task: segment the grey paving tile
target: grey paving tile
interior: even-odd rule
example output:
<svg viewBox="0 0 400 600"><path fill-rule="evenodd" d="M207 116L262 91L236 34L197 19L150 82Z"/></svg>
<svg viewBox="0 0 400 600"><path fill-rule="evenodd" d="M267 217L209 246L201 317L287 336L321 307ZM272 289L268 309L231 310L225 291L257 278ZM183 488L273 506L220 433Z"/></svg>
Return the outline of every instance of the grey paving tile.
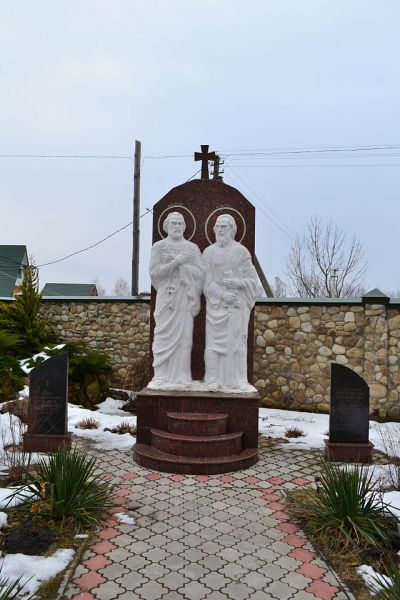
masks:
<svg viewBox="0 0 400 600"><path fill-rule="evenodd" d="M281 581L275 580L266 588L266 591L280 600L289 600L294 594L299 592L292 585L292 587Z"/></svg>
<svg viewBox="0 0 400 600"><path fill-rule="evenodd" d="M114 581L108 581L93 589L92 592L99 600L115 600L118 596L126 591L126 589L118 584Z"/></svg>
<svg viewBox="0 0 400 600"><path fill-rule="evenodd" d="M167 594L169 590L165 587L154 581L149 581L151 582L146 583L138 588L135 589L135 593L138 594L141 599L146 600L159 600Z"/></svg>
<svg viewBox="0 0 400 600"><path fill-rule="evenodd" d="M255 589L243 583L235 582L231 582L221 591L226 594L230 599L235 600L245 600L252 597L255 591Z"/></svg>
<svg viewBox="0 0 400 600"><path fill-rule="evenodd" d="M205 599L212 590L204 585L198 582L194 581L190 581L190 582L178 590L183 596L189 600L201 600Z"/></svg>

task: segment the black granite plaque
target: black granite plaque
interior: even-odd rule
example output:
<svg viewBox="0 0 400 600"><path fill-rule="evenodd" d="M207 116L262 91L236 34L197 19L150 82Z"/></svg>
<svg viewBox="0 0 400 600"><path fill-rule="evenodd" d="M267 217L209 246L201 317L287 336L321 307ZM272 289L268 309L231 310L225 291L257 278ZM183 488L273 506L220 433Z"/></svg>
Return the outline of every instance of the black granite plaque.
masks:
<svg viewBox="0 0 400 600"><path fill-rule="evenodd" d="M331 367L331 384L330 407L329 430L329 441L335 443L368 443L369 439L369 387L362 377L349 368L332 362Z"/></svg>
<svg viewBox="0 0 400 600"><path fill-rule="evenodd" d="M68 353L63 353L50 358L31 371L30 376L30 397L28 419L28 432L31 434L60 434L62 435L67 433L67 409L68 365Z"/></svg>

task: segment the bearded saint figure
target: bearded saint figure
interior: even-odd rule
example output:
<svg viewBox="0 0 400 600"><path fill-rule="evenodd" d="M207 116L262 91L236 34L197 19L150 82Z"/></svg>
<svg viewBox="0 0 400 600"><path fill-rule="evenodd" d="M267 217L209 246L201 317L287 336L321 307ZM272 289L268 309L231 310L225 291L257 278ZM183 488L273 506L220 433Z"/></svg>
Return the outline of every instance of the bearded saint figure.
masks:
<svg viewBox="0 0 400 600"><path fill-rule="evenodd" d="M191 369L191 355L193 335L193 321L200 309L200 299L203 281L203 274L201 254L197 245L187 240L183 236L186 226L183 216L177 212L173 212L168 215L163 224L163 229L168 234L166 238L155 243L152 248L150 263L150 275L152 284L157 292L154 315L155 323L154 338L152 347L154 376L147 388L155 390L177 390L190 389L192 384Z"/></svg>
<svg viewBox="0 0 400 600"><path fill-rule="evenodd" d="M206 300L206 337L205 360L205 383L209 391L217 391L239 393L256 392L255 388L249 384L247 376L247 343L249 318L257 296L258 280L256 271L253 265L249 251L240 243L234 240L237 229L235 220L230 214L224 214L217 218L214 228L216 242L205 249L203 253L203 258L206 274L204 289Z"/></svg>

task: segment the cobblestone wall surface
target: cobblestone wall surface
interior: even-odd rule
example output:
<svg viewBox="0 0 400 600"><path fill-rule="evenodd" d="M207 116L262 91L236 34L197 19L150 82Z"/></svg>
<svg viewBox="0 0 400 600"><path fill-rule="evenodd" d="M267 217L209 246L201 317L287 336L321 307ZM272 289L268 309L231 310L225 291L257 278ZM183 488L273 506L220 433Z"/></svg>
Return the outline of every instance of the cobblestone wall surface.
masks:
<svg viewBox="0 0 400 600"><path fill-rule="evenodd" d="M150 328L150 301L124 301L116 299L112 301L46 301L42 302L41 313L50 325L53 331L63 339L70 340L81 340L89 344L92 348L109 354L112 361L112 385L122 387L128 384L131 376L132 367L148 355Z"/></svg>
<svg viewBox="0 0 400 600"><path fill-rule="evenodd" d="M370 387L371 399L371 412L378 416L400 420L400 365L399 360L400 338L400 306L389 306L388 302L368 303L365 299L344 304L319 301L313 304L304 300L260 301L255 309L254 382L262 397L262 404L269 407L329 411L330 363L333 361L351 368L365 378ZM82 301L69 299L64 301L44 300L42 306L42 314L60 336L66 339L83 339L92 347L110 353L113 364L113 384L118 387L126 384L131 366L147 355L149 348L149 301L145 299L125 300L94 300Z"/></svg>

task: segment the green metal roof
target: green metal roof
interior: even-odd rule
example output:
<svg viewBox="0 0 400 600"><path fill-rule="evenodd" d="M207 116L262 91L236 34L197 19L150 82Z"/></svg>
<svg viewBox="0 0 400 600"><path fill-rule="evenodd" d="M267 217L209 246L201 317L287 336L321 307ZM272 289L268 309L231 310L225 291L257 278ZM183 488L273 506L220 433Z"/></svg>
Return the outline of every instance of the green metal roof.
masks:
<svg viewBox="0 0 400 600"><path fill-rule="evenodd" d="M13 290L21 269L21 265L28 266L28 260L26 246L24 245L0 245L0 297L7 297L13 295Z"/></svg>
<svg viewBox="0 0 400 600"><path fill-rule="evenodd" d="M62 283L46 283L42 291L42 296L97 296L97 291L96 284L92 283L86 284Z"/></svg>

